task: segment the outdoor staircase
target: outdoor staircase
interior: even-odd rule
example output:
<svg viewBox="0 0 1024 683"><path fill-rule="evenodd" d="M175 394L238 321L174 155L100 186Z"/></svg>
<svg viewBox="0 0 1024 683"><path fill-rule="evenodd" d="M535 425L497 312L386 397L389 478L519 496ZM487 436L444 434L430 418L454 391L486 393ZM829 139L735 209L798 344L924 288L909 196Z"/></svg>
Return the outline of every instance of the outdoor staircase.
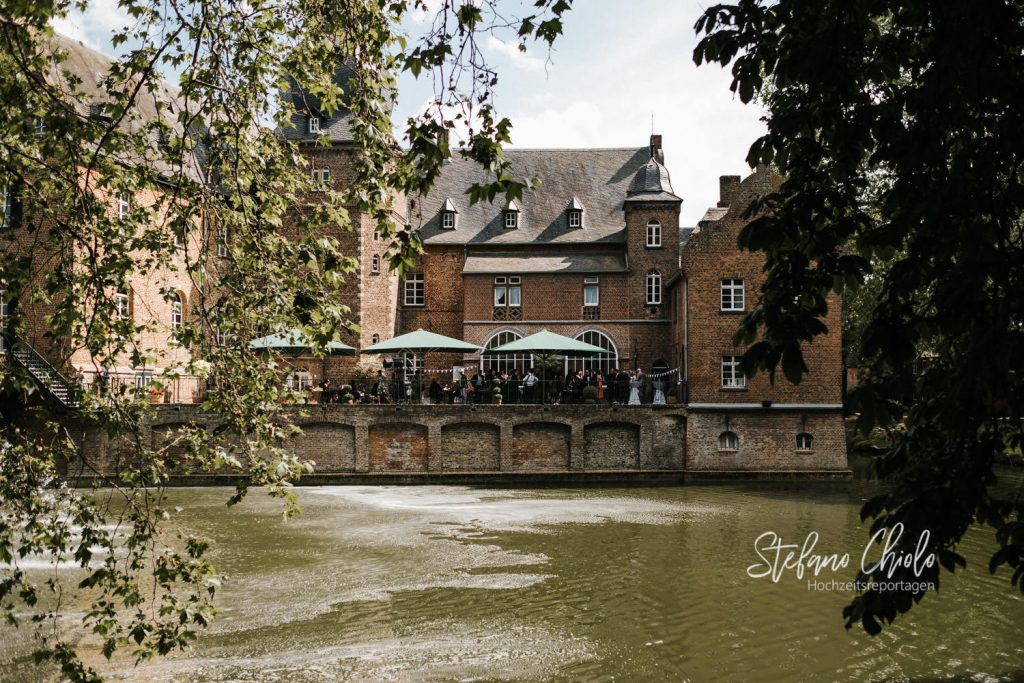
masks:
<svg viewBox="0 0 1024 683"><path fill-rule="evenodd" d="M76 398L76 388L55 368L26 341L18 337L13 342L7 349L10 357L14 363L26 369L47 396L64 408L76 408L79 404Z"/></svg>

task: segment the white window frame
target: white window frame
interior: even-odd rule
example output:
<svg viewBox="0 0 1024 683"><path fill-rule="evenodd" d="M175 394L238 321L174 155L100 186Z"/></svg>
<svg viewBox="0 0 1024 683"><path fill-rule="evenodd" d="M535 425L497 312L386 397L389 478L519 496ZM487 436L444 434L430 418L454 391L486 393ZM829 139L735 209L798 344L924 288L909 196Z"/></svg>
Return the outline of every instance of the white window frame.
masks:
<svg viewBox="0 0 1024 683"><path fill-rule="evenodd" d="M660 248L662 245L662 227L660 221L652 220L647 223L646 230L646 246L649 248Z"/></svg>
<svg viewBox="0 0 1024 683"><path fill-rule="evenodd" d="M131 197L127 191L120 191L117 196L117 205L118 219L123 221L131 209Z"/></svg>
<svg viewBox="0 0 1024 683"><path fill-rule="evenodd" d="M9 223L13 210L13 197L8 187L3 187L0 191L0 228L6 227Z"/></svg>
<svg viewBox="0 0 1024 683"><path fill-rule="evenodd" d="M33 124L35 134L39 135L43 134L47 132L47 127L45 118L41 116L35 116Z"/></svg>
<svg viewBox="0 0 1024 683"><path fill-rule="evenodd" d="M583 306L599 306L600 293L599 282L599 277L595 276L589 276L584 278L583 295ZM587 295L589 290L592 290L594 295L592 302L588 301L588 297Z"/></svg>
<svg viewBox="0 0 1024 683"><path fill-rule="evenodd" d="M116 319L121 320L130 319L131 315L131 296L130 291L121 291L114 294L115 309L116 315Z"/></svg>
<svg viewBox="0 0 1024 683"><path fill-rule="evenodd" d="M741 356L722 356L721 371L721 387L724 389L741 389L746 388L746 378L742 371L740 366Z"/></svg>
<svg viewBox="0 0 1024 683"><path fill-rule="evenodd" d="M582 211L576 210L570 210L568 213L568 228L582 228Z"/></svg>
<svg viewBox="0 0 1024 683"><path fill-rule="evenodd" d="M508 306L516 308L521 307L522 299L521 285L510 285L508 288Z"/></svg>
<svg viewBox="0 0 1024 683"><path fill-rule="evenodd" d="M660 272L653 270L647 273L646 280L646 301L647 305L662 305L662 284Z"/></svg>
<svg viewBox="0 0 1024 683"><path fill-rule="evenodd" d="M312 134L321 132L321 126L320 128L321 121L319 116L309 116L308 121L307 129L308 133Z"/></svg>
<svg viewBox="0 0 1024 683"><path fill-rule="evenodd" d="M730 312L745 311L745 284L743 278L722 278L721 283L720 310Z"/></svg>
<svg viewBox="0 0 1024 683"><path fill-rule="evenodd" d="M512 307L517 308L521 307L522 298L521 283L521 276L499 276L494 278L493 303L494 307ZM505 300L499 301L499 296Z"/></svg>
<svg viewBox="0 0 1024 683"><path fill-rule="evenodd" d="M375 333L371 337L371 345L375 345L379 343L380 341L380 335Z"/></svg>
<svg viewBox="0 0 1024 683"><path fill-rule="evenodd" d="M808 452L814 450L814 439L813 435L807 432L801 432L796 435L796 451Z"/></svg>
<svg viewBox="0 0 1024 683"><path fill-rule="evenodd" d="M425 306L425 288L424 277L422 273L416 274L410 274L406 276L404 286L404 306Z"/></svg>
<svg viewBox="0 0 1024 683"><path fill-rule="evenodd" d="M496 285L493 290L493 305L496 307L503 307L508 305L508 287L504 285Z"/></svg>
<svg viewBox="0 0 1024 683"><path fill-rule="evenodd" d="M455 229L456 225L456 216L455 212L451 211L442 211L442 229Z"/></svg>
<svg viewBox="0 0 1024 683"><path fill-rule="evenodd" d="M505 229L518 229L519 217L519 211L505 211L504 220L504 225Z"/></svg>
<svg viewBox="0 0 1024 683"><path fill-rule="evenodd" d="M380 256L375 254L372 258L372 265L371 270L372 274L380 274Z"/></svg>
<svg viewBox="0 0 1024 683"><path fill-rule="evenodd" d="M225 347L229 345L230 341L230 335L224 332L220 327L215 327L215 340L216 346L221 347Z"/></svg>
<svg viewBox="0 0 1024 683"><path fill-rule="evenodd" d="M179 293L175 293L175 297L171 301L171 327L172 331L176 331L180 330L183 324L183 312L184 304L182 295Z"/></svg>
<svg viewBox="0 0 1024 683"><path fill-rule="evenodd" d="M217 231L217 255L221 258L225 258L229 255L228 246L228 242L229 232L227 227L220 227Z"/></svg>
<svg viewBox="0 0 1024 683"><path fill-rule="evenodd" d="M726 452L734 452L739 450L739 438L737 434L730 430L726 430L719 435L718 442L718 450Z"/></svg>
<svg viewBox="0 0 1024 683"><path fill-rule="evenodd" d="M6 289L0 289L0 352L5 351L5 345L3 333L5 332L5 324L6 320L9 315L9 303Z"/></svg>

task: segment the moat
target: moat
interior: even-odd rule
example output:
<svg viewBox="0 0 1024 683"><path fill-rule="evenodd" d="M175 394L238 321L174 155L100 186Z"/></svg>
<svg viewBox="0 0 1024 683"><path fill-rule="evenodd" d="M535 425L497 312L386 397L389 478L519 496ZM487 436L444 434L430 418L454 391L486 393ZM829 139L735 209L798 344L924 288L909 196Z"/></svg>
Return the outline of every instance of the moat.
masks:
<svg viewBox="0 0 1024 683"><path fill-rule="evenodd" d="M748 577L755 537L771 529L792 543L817 530L822 549L860 556L867 534L858 517L859 503L875 489L873 483L859 480L842 482L768 482L693 484L681 487L511 490L454 486L305 488L298 491L304 514L289 522L281 522L281 506L255 491L239 508L225 509L229 488L171 489L169 503L184 508L176 523L188 531L218 539L214 560L227 577L218 595L220 618L192 651L132 669L130 662L115 662L113 681L461 681L465 680L654 681L1009 681L1024 680L1024 599L1009 587L1005 572L991 577L986 568L989 531L973 529L961 550L970 561L967 571L942 577L942 588L876 639L842 627L841 611L851 594L812 590L788 573L777 583ZM0 630L0 679L24 681L45 680L24 654L27 644ZM848 581L854 571L829 577Z"/></svg>

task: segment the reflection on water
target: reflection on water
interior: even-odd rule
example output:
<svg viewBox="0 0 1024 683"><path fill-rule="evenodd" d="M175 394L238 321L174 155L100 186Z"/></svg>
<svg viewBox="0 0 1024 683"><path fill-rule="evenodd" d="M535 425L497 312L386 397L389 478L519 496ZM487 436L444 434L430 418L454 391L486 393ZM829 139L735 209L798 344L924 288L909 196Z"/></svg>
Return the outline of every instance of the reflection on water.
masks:
<svg viewBox="0 0 1024 683"><path fill-rule="evenodd" d="M1024 600L1008 588L1005 572L992 578L984 566L987 531L973 531L963 549L972 564L967 572L943 577L942 593L928 596L912 615L876 639L842 628L841 610L850 594L808 590L807 583L787 574L778 584L747 577L755 536L772 529L789 542L801 542L811 530L820 533L819 551L849 552L857 565L867 535L858 515L859 504L872 490L863 482L840 483L694 485L675 488L571 490L493 490L462 487L326 487L299 490L304 514L294 521L281 521L279 504L254 493L239 509L226 509L227 489L172 490L170 503L184 508L178 523L187 530L217 539L216 564L228 577L218 596L221 616L193 651L136 668L115 661L114 681L335 681L339 680L790 681L937 680L1008 681L1024 678ZM0 662L20 680L46 679L18 656L24 644L0 631ZM852 579L854 568L833 578Z"/></svg>

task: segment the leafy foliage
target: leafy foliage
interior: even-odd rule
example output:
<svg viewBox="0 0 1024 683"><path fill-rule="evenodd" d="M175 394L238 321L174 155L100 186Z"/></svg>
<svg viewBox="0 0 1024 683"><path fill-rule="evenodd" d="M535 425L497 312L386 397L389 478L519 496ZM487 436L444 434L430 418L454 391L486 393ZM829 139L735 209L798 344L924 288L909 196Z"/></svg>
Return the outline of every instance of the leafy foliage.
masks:
<svg viewBox="0 0 1024 683"><path fill-rule="evenodd" d="M984 524L994 529L996 545L989 570L1009 565L1011 583L1024 591L1024 503L1019 492L997 489L994 462L1020 456L1024 355L1024 235L1021 228L1024 205L1024 114L1014 99L1024 82L1024 7L1018 2L923 3L900 0L861 0L815 3L742 0L709 8L695 26L704 35L694 53L695 61L732 65L733 89L747 103L757 92L768 110L768 132L751 146L748 163L773 165L784 177L779 188L752 207L756 217L740 236L741 246L765 253L767 279L759 305L745 320L741 338L752 344L743 360L747 371L779 369L794 382L807 371L800 347L821 333L830 291L860 297L866 282L873 293L861 302L860 363L867 375L850 399L863 431L906 423L876 468L891 481L887 492L865 504L861 515L873 519L872 531L901 522L908 528L897 551L912 551L921 530L931 531L929 549L948 572L964 565L956 546L971 524ZM872 635L923 598L924 590L882 591L874 577L859 576L870 584L844 611L848 627L858 622ZM893 573L892 580L940 582L938 564L918 577L908 568Z"/></svg>
<svg viewBox="0 0 1024 683"><path fill-rule="evenodd" d="M230 505L241 501L251 485L283 498L287 515L298 511L289 487L309 468L283 446L296 431L277 406L289 398L272 357L256 356L245 342L272 329L300 327L321 351L351 325L340 292L356 261L339 249L338 230L350 228L350 207L370 216L391 248L390 263L398 272L410 266L420 248L415 232L392 221L394 197L427 190L452 150L442 132L465 123L470 135L460 153L493 171L494 181L472 189L471 201L518 197L536 181L510 177L500 151L512 128L491 103L497 79L475 44L478 34L508 31L523 48L529 39L549 45L559 33L569 0L538 0L526 17L505 18L492 3L354 0L261 3L119 0L131 22L111 39L121 56L93 84L68 67L68 45L52 35L51 21L88 6L87 0L0 0L0 188L11 190L13 213L1 226L0 286L11 306L2 333L11 343L40 323L48 330L49 354L59 368L84 351L98 373L115 366L154 367L208 378L204 404L213 427L182 427L166 443L155 443L143 428L150 409L143 393L115 384L84 395L73 416L41 398L34 377L11 362L0 365L0 607L10 625L36 628L38 661L52 661L69 681L101 681L65 625L68 604L85 602L84 624L106 658L127 647L139 662L187 646L214 617L215 571L206 559L207 540L169 535L161 488L172 473L226 471L243 475ZM345 105L351 111L358 154L353 185L309 198L309 168L298 148L277 132L289 124L297 105L280 95L294 84L315 98L326 115ZM165 273L184 274L190 286L189 307L169 349L152 349L153 324L135 322L118 295L130 285ZM408 148L393 140L391 121L397 74L403 70L436 80L434 109L407 123ZM83 579L73 585L56 573L43 584L22 566L32 556L79 566ZM414 45L396 29L410 12L437 12L432 30ZM83 454L88 439L108 439L120 467L113 477ZM74 489L67 472L91 473L103 487L94 491ZM335 66L348 59L354 74L344 87L333 79ZM161 80L160 73L178 74L176 89Z"/></svg>

